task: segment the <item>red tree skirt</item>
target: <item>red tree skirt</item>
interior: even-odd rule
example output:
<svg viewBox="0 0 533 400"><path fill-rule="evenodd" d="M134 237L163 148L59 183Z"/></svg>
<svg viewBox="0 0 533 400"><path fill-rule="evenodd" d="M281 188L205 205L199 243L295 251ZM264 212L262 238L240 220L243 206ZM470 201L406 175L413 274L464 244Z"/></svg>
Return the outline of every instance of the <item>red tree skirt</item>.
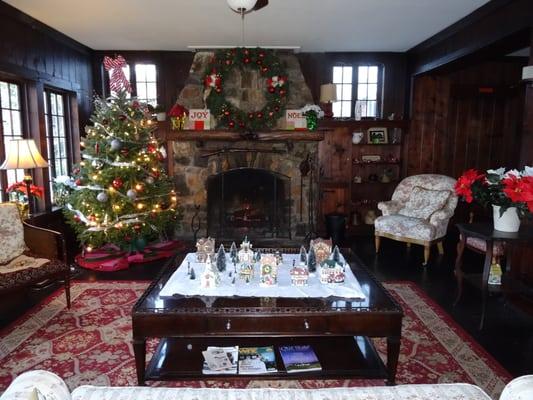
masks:
<svg viewBox="0 0 533 400"><path fill-rule="evenodd" d="M132 264L138 263L140 264L170 257L183 248L183 244L179 241L167 241L147 245L142 252L129 253L121 250L117 245L109 244L95 250L77 255L75 259L76 263L81 267L92 270L109 272L127 269Z"/></svg>

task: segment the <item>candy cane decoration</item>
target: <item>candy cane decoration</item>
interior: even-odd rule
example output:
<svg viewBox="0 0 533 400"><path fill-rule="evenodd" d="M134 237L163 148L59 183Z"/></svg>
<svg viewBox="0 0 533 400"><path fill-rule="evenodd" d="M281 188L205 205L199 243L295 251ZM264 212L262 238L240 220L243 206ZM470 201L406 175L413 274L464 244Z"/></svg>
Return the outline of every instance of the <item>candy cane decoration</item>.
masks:
<svg viewBox="0 0 533 400"><path fill-rule="evenodd" d="M112 57L105 56L103 62L106 71L111 71L110 81L110 85L111 91L119 93L123 89L130 93L132 91L130 83L124 73L123 67L127 66L126 60L119 54L115 59L110 58Z"/></svg>

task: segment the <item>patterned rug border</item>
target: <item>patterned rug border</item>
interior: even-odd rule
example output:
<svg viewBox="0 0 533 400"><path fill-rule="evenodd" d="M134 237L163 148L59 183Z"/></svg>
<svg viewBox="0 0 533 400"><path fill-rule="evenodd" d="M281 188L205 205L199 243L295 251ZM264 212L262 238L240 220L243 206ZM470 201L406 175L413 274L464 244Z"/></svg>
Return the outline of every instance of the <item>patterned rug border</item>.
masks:
<svg viewBox="0 0 533 400"><path fill-rule="evenodd" d="M512 379L512 375L496 360L437 303L421 288L413 282L407 281L386 281L384 285L393 286L394 290L400 297L424 323L433 335L450 354L454 354L454 349L441 340L442 338L438 329L434 330L426 310L429 310L448 327L451 332L459 338L462 344L461 348L468 355L473 355L494 372L493 379L489 381L481 381L472 373L476 370L462 366L464 370L475 384L486 388L487 393L495 399L493 390L501 391L506 382ZM37 329L43 326L51 319L66 308L66 303L63 288L59 288L7 326L0 330L0 361L17 349ZM72 301L75 301L87 288L87 284L92 289L109 289L109 284L122 284L142 291L150 281L146 280L108 280L102 281L74 280L71 293ZM420 299L420 304L425 304L426 316L422 307L417 307L417 303L409 300L409 291ZM142 287L136 288L137 284Z"/></svg>
<svg viewBox="0 0 533 400"><path fill-rule="evenodd" d="M380 282L384 285L386 284L403 285L408 286L426 301L428 306L453 329L456 334L462 338L465 342L469 342L473 348L484 356L487 360L491 362L491 368L496 369L501 375L505 375L510 380L515 377L501 365L499 361L494 358L488 351L479 344L477 340L460 325L446 310L433 299L419 286L415 283L410 281L394 280L386 281Z"/></svg>

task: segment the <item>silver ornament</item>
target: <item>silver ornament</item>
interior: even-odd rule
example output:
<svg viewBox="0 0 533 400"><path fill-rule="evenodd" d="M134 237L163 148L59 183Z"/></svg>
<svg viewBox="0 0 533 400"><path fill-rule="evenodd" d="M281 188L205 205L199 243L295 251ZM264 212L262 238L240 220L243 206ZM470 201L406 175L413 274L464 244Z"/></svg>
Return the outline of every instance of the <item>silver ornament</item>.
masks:
<svg viewBox="0 0 533 400"><path fill-rule="evenodd" d="M131 189L129 189L126 194L128 198L132 199L130 200L135 200L137 197L137 192L135 190Z"/></svg>
<svg viewBox="0 0 533 400"><path fill-rule="evenodd" d="M111 148L111 150L116 151L121 149L122 147L122 143L121 141L117 139L113 139L110 144Z"/></svg>
<svg viewBox="0 0 533 400"><path fill-rule="evenodd" d="M96 169L101 169L103 166L103 162L100 160L93 160L91 163L92 166Z"/></svg>
<svg viewBox="0 0 533 400"><path fill-rule="evenodd" d="M153 184L154 182L154 178L150 176L148 176L145 180L145 182L149 184Z"/></svg>
<svg viewBox="0 0 533 400"><path fill-rule="evenodd" d="M104 203L102 202L107 202L108 198L108 194L105 192L100 192L99 194L98 192L97 199L98 201Z"/></svg>

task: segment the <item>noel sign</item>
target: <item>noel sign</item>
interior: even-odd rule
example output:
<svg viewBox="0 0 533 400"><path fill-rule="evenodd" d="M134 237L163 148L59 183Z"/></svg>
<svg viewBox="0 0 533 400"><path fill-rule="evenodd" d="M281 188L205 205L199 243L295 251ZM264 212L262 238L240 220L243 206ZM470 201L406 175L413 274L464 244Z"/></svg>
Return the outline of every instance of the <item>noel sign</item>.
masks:
<svg viewBox="0 0 533 400"><path fill-rule="evenodd" d="M209 109L190 109L188 119L188 129L193 130L207 130L211 129L210 124L211 114Z"/></svg>
<svg viewBox="0 0 533 400"><path fill-rule="evenodd" d="M307 123L306 119L301 110L294 109L292 110L286 110L286 128L292 130L307 130Z"/></svg>

